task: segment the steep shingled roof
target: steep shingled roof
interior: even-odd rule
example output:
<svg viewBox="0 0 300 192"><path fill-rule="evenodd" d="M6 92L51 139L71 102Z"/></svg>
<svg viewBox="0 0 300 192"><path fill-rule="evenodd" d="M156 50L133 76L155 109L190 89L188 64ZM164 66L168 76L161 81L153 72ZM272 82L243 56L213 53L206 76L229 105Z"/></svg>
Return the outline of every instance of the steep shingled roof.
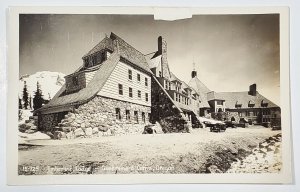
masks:
<svg viewBox="0 0 300 192"><path fill-rule="evenodd" d="M112 39L107 37L106 37L101 41L87 53L83 56L83 58L93 54L100 51L104 49L108 49L112 51L114 50L113 43Z"/></svg>
<svg viewBox="0 0 300 192"><path fill-rule="evenodd" d="M102 88L116 66L120 59L120 55L119 54L115 52L105 61L102 64L99 69L95 74L94 77L85 88L82 89L77 92L71 94L63 95L62 94L65 90L66 88L64 84L62 87L57 93L49 102L49 103L45 105L41 108L38 110L44 110L53 107L65 106L66 105L81 104L86 102L93 98Z"/></svg>
<svg viewBox="0 0 300 192"><path fill-rule="evenodd" d="M224 99L225 101L226 108L234 109L236 108L236 104L240 104L242 105L241 108L248 108L249 101L251 104L255 104L253 108L261 108L261 103L268 103L268 108L275 107L279 107L278 105L274 104L274 103L263 96L258 92L257 92L256 96L249 95L247 91L243 91L245 92L221 92L215 93L217 97L217 98Z"/></svg>
<svg viewBox="0 0 300 192"><path fill-rule="evenodd" d="M117 34L111 33L110 37L113 41L117 40L119 47L118 51L121 57L122 57L146 71L150 72L150 70L149 66L147 62L144 54L137 50L121 38L116 35ZM116 46L115 47L116 49Z"/></svg>
<svg viewBox="0 0 300 192"><path fill-rule="evenodd" d="M199 94L201 102L200 107L210 107L208 103L207 97L207 93L211 91L196 77L195 77L191 79L188 85L190 86Z"/></svg>

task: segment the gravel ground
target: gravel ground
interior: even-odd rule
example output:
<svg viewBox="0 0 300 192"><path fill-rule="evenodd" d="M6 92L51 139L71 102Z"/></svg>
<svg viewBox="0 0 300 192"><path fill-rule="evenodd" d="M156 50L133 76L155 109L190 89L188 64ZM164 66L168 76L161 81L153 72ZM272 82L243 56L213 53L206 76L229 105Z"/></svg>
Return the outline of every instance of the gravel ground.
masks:
<svg viewBox="0 0 300 192"><path fill-rule="evenodd" d="M281 131L272 131L269 129L258 126L254 126L250 128L246 128L227 129L226 132L216 133L211 133L207 128L194 130L190 133L159 134L153 135L134 135L112 136L88 139L64 140L38 140L29 142L31 145L19 146L19 174L89 174L112 173L211 173L226 172L234 162L238 162L250 155L256 147L270 137L278 134Z"/></svg>

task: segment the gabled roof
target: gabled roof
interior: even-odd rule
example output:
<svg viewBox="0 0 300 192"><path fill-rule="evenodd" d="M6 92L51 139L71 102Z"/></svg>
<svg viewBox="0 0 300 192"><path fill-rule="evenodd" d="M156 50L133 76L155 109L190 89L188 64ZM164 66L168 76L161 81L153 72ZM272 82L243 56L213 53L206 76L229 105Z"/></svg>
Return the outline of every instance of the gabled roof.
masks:
<svg viewBox="0 0 300 192"><path fill-rule="evenodd" d="M279 107L278 105L274 104L274 103L263 96L258 92L257 92L256 96L249 95L247 90L243 92L220 92L216 93L217 97L221 99L224 99L225 101L226 108L233 109L237 108L236 107L236 104L240 104L242 105L241 108L248 108L248 104L254 104L253 108L261 108L261 103L268 103L267 109L268 108L275 107Z"/></svg>
<svg viewBox="0 0 300 192"><path fill-rule="evenodd" d="M100 91L111 74L115 68L120 59L120 55L117 53L112 53L112 54L107 60L103 62L99 69L95 74L94 77L85 88L82 89L77 92L70 94L63 95L64 92L66 88L65 84L62 87L57 93L49 102L49 103L45 105L41 108L38 110L44 110L53 107L58 107L68 105L80 104L88 102L91 99Z"/></svg>
<svg viewBox="0 0 300 192"><path fill-rule="evenodd" d="M120 56L136 66L150 73L150 69L146 60L145 55L140 52L133 47L124 40L115 34L111 33L110 37L106 37L101 41L86 54L83 57L83 58L90 55L105 49L111 50L113 52L117 52L121 55Z"/></svg>

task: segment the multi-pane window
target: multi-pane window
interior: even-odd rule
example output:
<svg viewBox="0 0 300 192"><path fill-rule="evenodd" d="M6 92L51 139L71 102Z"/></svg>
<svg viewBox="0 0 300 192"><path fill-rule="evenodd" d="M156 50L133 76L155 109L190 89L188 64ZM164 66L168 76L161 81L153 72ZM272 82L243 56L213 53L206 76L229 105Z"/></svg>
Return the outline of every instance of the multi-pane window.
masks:
<svg viewBox="0 0 300 192"><path fill-rule="evenodd" d="M148 93L145 93L145 101L148 102Z"/></svg>
<svg viewBox="0 0 300 192"><path fill-rule="evenodd" d="M121 120L121 117L120 108L116 108L115 111L116 119Z"/></svg>
<svg viewBox="0 0 300 192"><path fill-rule="evenodd" d="M123 95L123 85L122 84L118 84L119 94L119 95Z"/></svg>
<svg viewBox="0 0 300 192"><path fill-rule="evenodd" d="M134 111L134 117L136 122L138 122L138 111Z"/></svg>
<svg viewBox="0 0 300 192"><path fill-rule="evenodd" d="M148 79L149 78L145 77L145 86L148 86Z"/></svg>
<svg viewBox="0 0 300 192"><path fill-rule="evenodd" d="M142 91L138 90L138 98L141 98L141 92Z"/></svg>
<svg viewBox="0 0 300 192"><path fill-rule="evenodd" d="M137 81L140 82L141 78L140 74L137 74Z"/></svg>
<svg viewBox="0 0 300 192"><path fill-rule="evenodd" d="M159 73L159 77L162 77L162 74L160 70Z"/></svg>
<svg viewBox="0 0 300 192"><path fill-rule="evenodd" d="M133 98L131 97L133 97L133 93L131 92L133 92L131 87L129 87L129 97Z"/></svg>
<svg viewBox="0 0 300 192"><path fill-rule="evenodd" d="M145 124L146 120L145 117L145 113L143 111L142 114L142 120Z"/></svg>
<svg viewBox="0 0 300 192"><path fill-rule="evenodd" d="M126 120L130 120L130 110L126 110Z"/></svg>
<svg viewBox="0 0 300 192"><path fill-rule="evenodd" d="M128 79L131 80L132 80L132 70L129 69L128 72Z"/></svg>

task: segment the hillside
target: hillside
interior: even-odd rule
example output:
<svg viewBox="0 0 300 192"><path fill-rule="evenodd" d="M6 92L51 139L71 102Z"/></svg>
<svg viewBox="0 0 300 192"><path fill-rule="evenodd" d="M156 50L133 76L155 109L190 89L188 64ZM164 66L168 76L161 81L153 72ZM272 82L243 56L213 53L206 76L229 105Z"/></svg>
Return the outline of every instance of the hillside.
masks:
<svg viewBox="0 0 300 192"><path fill-rule="evenodd" d="M41 90L42 90L44 100L45 99L51 99L57 92L65 82L64 78L65 74L59 72L41 71L31 75L24 75L20 77L19 82L19 97L22 98L23 94L23 90L25 80L27 82L26 83L29 95L33 98L36 90L37 88L37 82L39 82Z"/></svg>

